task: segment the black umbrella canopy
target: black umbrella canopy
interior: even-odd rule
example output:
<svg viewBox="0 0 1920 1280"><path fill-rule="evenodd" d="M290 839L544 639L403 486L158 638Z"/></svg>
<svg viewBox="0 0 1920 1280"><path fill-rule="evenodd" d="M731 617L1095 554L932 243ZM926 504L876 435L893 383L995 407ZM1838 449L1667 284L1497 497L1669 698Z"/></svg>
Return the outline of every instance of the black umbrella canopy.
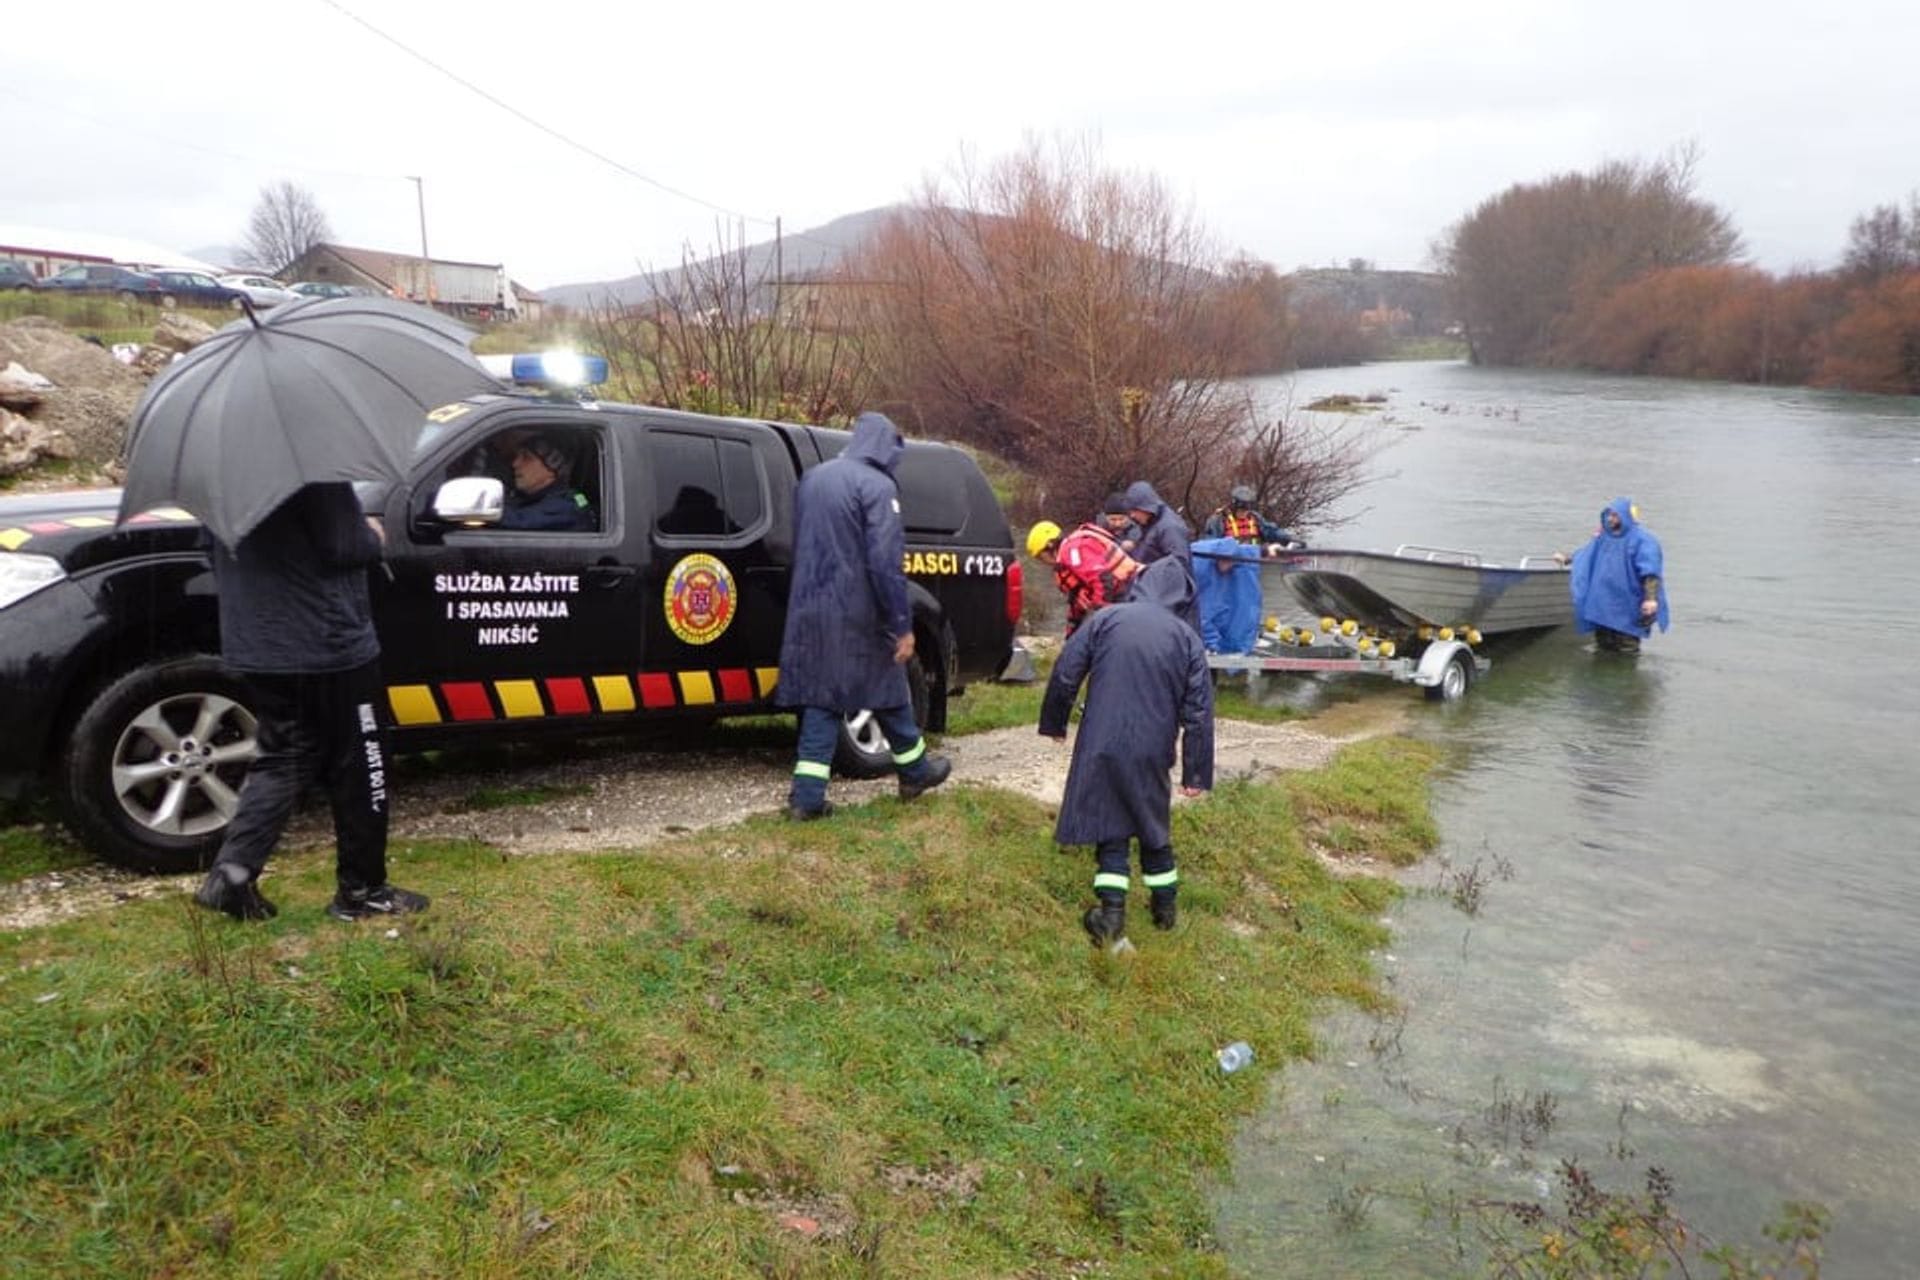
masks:
<svg viewBox="0 0 1920 1280"><path fill-rule="evenodd" d="M260 318L248 313L172 364L150 385L133 417L120 519L172 502L193 513L230 548L305 483L401 478L429 409L500 387L468 350L472 330L423 306L388 299L352 297L286 304Z"/></svg>

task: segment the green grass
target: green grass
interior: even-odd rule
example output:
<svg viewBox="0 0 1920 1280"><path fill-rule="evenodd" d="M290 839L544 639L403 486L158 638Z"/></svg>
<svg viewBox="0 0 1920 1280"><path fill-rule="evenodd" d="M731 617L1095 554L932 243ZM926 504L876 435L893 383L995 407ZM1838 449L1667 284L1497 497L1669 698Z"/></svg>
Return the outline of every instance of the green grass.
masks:
<svg viewBox="0 0 1920 1280"><path fill-rule="evenodd" d="M1381 358L1387 361L1465 360L1470 355L1467 343L1461 339L1441 337L1399 339L1393 342Z"/></svg>
<svg viewBox="0 0 1920 1280"><path fill-rule="evenodd" d="M1331 879L1304 849L1295 814L1304 796L1322 817L1350 795L1357 821L1377 822L1423 788L1430 751L1385 743L1348 756L1319 780L1230 786L1174 815L1184 883L1182 929L1162 936L1135 919L1136 956L1115 960L1088 947L1078 928L1092 860L1050 844L1050 815L1033 801L968 787L905 806L884 798L803 828L765 818L633 853L523 859L460 843L397 847L395 879L435 895L431 912L398 925L341 926L321 914L330 878L323 854L283 858L266 886L283 913L265 926L237 926L176 900L143 902L0 941L0 1186L13 1226L0 1241L0 1274L83 1276L1030 1276L1066 1274L1224 1276L1203 1188L1224 1169L1234 1125L1264 1102L1268 1071L1311 1050L1314 1012L1330 999L1382 1004L1368 961L1391 884ZM1255 1067L1222 1077L1212 1050L1238 1038L1256 1046Z"/></svg>
<svg viewBox="0 0 1920 1280"><path fill-rule="evenodd" d="M96 337L108 345L118 341L150 342L153 328L165 311L155 303L124 303L108 295L67 296L13 291L0 293L0 323L33 314L50 318L79 335ZM240 314L227 308L180 307L178 313L199 319L218 329Z"/></svg>
<svg viewBox="0 0 1920 1280"><path fill-rule="evenodd" d="M49 815L38 820L24 819L18 814L8 814L8 818L16 825L0 826L0 885L46 872L87 865L94 861L93 855L74 840L68 831Z"/></svg>

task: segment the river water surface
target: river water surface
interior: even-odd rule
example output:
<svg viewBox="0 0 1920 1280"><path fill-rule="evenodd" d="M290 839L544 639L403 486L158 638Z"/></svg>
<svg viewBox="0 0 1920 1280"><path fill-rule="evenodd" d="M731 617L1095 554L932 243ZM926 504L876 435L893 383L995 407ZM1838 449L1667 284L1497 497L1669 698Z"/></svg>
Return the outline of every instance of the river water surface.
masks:
<svg viewBox="0 0 1920 1280"><path fill-rule="evenodd" d="M1414 704L1414 732L1450 749L1434 791L1441 855L1411 873L1379 966L1403 1008L1400 1017L1333 1016L1318 1062L1288 1069L1241 1140L1217 1204L1220 1240L1239 1273L1279 1277L1453 1275L1445 1226L1422 1213L1452 1196L1532 1197L1551 1190L1558 1161L1576 1157L1603 1186L1634 1190L1650 1164L1675 1178L1677 1210L1714 1237L1752 1242L1785 1199L1820 1201L1834 1213L1825 1274L1836 1278L1920 1276L1920 669L1920 403L1909 400L1422 363L1321 371L1255 385L1275 402L1384 391L1389 403L1352 429L1386 445L1341 529L1314 535L1319 543L1388 548L1402 542L1470 548L1497 560L1579 545L1610 498L1629 494L1664 545L1674 626L1636 659L1597 654L1571 629L1489 649L1495 667L1459 705Z"/></svg>

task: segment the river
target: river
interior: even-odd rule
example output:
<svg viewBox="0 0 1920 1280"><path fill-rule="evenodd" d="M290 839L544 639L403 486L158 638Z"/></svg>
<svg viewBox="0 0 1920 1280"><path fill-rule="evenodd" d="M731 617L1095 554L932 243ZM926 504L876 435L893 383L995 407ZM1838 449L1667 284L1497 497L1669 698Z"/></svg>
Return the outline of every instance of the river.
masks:
<svg viewBox="0 0 1920 1280"><path fill-rule="evenodd" d="M1413 732L1449 749L1433 794L1442 837L1439 856L1411 872L1378 965L1401 1010L1393 1016L1330 1015L1317 1062L1288 1068L1241 1139L1216 1203L1219 1238L1237 1273L1263 1277L1451 1275L1447 1226L1422 1213L1452 1196L1532 1196L1552 1187L1559 1160L1576 1157L1604 1187L1635 1189L1649 1164L1675 1179L1675 1209L1713 1237L1753 1243L1784 1200L1817 1200L1834 1213L1825 1274L1839 1279L1920 1276L1920 705L1912 662L1920 647L1920 400L1571 374L1485 370L1448 362L1326 370L1252 384L1270 403L1384 391L1388 403L1350 429L1384 447L1326 543L1387 548L1401 542L1470 548L1499 559L1579 545L1610 498L1630 494L1665 548L1674 627L1634 659L1598 654L1570 629L1490 649L1494 669L1457 705L1424 704L1400 686L1367 695L1413 698Z"/></svg>

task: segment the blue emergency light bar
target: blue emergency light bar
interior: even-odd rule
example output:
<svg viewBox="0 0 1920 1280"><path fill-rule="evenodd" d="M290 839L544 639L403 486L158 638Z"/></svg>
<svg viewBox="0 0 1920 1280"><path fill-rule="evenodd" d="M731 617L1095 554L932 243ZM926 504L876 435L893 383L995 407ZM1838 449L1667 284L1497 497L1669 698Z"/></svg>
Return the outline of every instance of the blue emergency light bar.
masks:
<svg viewBox="0 0 1920 1280"><path fill-rule="evenodd" d="M562 389L602 385L608 380L609 362L602 356L585 355L569 350L553 350L539 353L516 353L507 358L482 356L481 361L495 376L503 377L517 385Z"/></svg>

